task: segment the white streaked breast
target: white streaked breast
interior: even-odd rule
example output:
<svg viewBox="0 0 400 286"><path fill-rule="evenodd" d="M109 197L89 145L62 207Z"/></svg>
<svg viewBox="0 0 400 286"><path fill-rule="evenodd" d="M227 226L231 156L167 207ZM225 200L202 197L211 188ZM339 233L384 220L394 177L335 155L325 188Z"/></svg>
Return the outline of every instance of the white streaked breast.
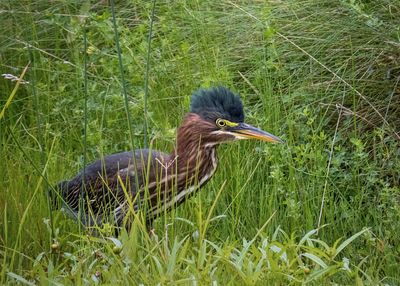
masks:
<svg viewBox="0 0 400 286"><path fill-rule="evenodd" d="M212 148L211 149L212 170L203 177L200 179L199 183L181 191L169 201L161 206L160 208L157 208L150 214L154 216L164 211L183 199L184 197L189 195L194 191L201 187L207 180L213 176L217 167L217 158L215 154L215 150L216 149Z"/></svg>

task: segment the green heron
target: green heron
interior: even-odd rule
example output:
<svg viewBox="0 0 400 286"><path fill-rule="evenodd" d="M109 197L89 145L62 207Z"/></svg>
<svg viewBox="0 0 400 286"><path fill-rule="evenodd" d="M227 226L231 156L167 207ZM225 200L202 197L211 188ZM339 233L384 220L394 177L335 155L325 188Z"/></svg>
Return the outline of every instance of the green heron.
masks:
<svg viewBox="0 0 400 286"><path fill-rule="evenodd" d="M57 188L63 202L63 209L77 219L81 207L81 221L86 225L102 224L110 220L119 227L123 225L125 219L131 211L143 211L147 225L151 226L154 219L159 215L182 203L186 199L207 183L213 175L217 167L216 147L222 143L243 139L257 139L269 142L282 143L283 141L275 136L245 123L242 103L240 97L222 86L208 89L200 89L192 94L190 108L190 113L186 114L181 125L178 129L175 149L169 154L147 149L140 149L133 152L123 152L107 156L93 163L85 168L71 180L59 183Z"/></svg>

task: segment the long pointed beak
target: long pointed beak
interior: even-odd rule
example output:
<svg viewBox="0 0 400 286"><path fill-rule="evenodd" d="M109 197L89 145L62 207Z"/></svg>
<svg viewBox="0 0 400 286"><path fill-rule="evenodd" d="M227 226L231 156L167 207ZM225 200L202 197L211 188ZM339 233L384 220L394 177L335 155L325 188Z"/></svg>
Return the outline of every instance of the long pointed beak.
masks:
<svg viewBox="0 0 400 286"><path fill-rule="evenodd" d="M238 139L256 139L274 143L284 143L284 141L278 137L262 130L260 129L245 123L240 123L238 126L234 127L230 130Z"/></svg>

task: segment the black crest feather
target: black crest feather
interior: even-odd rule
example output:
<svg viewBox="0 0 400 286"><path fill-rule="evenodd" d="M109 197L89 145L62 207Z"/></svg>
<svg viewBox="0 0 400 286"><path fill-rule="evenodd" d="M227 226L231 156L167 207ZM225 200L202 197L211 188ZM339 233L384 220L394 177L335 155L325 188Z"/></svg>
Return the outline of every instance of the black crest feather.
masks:
<svg viewBox="0 0 400 286"><path fill-rule="evenodd" d="M235 94L225 87L220 86L207 89L200 89L194 92L192 95L190 107L190 111L199 115L206 120L210 120L214 121L218 118L223 118L233 122L243 122L244 120L243 104L239 96Z"/></svg>

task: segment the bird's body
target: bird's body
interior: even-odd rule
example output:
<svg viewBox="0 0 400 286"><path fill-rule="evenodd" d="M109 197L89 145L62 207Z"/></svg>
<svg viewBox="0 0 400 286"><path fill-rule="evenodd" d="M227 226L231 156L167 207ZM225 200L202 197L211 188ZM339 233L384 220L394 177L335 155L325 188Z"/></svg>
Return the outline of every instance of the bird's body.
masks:
<svg viewBox="0 0 400 286"><path fill-rule="evenodd" d="M124 217L124 212L128 206L125 193L128 189L133 199L138 194L137 189L141 189L145 183L144 176L135 176L135 170L145 170L144 166L150 164L153 174L148 174L148 176L156 176L156 168L159 162L163 162L168 160L168 154L152 151L145 149L140 149L133 152L123 152L110 155L96 161L91 164L70 180L59 183L58 188L61 192L65 211L74 217L78 218L78 213L80 206L79 198L83 193L84 207L84 214L81 218L84 224L90 226L96 224L101 224L107 221L114 221L120 226ZM141 187L136 188L137 185Z"/></svg>
<svg viewBox="0 0 400 286"><path fill-rule="evenodd" d="M217 167L217 161L216 148L218 144L236 139L255 138L276 142L282 142L279 138L243 123L244 116L241 100L228 90L221 87L208 90L201 90L193 95L191 105L191 112L187 114L177 132L176 147L170 154L142 149L131 152L123 152L107 156L95 162L88 166L71 180L59 183L58 188L64 204L64 209L77 218L79 208L83 205L83 211L84 215L82 220L85 225L101 224L107 221L111 221L121 226L130 211L143 210L148 224L159 215L182 202L211 179ZM80 197L84 203L80 204Z"/></svg>

